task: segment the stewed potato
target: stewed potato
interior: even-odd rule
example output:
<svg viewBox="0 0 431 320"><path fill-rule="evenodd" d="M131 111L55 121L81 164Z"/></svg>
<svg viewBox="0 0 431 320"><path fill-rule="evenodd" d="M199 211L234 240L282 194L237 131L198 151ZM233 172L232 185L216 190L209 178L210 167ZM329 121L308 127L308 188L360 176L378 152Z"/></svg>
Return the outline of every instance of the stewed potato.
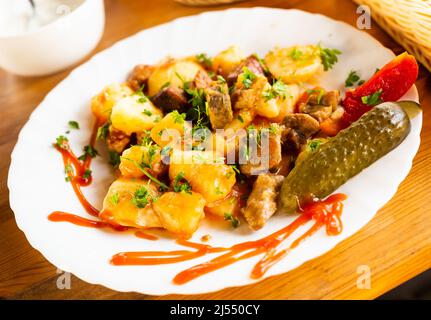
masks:
<svg viewBox="0 0 431 320"><path fill-rule="evenodd" d="M223 163L223 162L218 159L214 159L212 152L190 151L185 153L183 157L180 156L181 151L175 151L171 159L171 163L169 169L169 178L174 181L179 176L181 176L188 181L193 191L198 192L204 197L207 202L213 202L225 198L231 191L236 181L235 173L232 167Z"/></svg>
<svg viewBox="0 0 431 320"><path fill-rule="evenodd" d="M120 225L142 228L162 227L161 221L152 208L152 204L160 194L156 186L147 180L141 179L132 179L120 178L112 183L103 202L103 208L100 215L104 219Z"/></svg>
<svg viewBox="0 0 431 320"><path fill-rule="evenodd" d="M91 110L94 115L101 123L105 123L109 118L113 107L120 99L124 98L133 94L133 91L125 84L121 84L115 83L105 87L100 93L92 98L91 103Z"/></svg>
<svg viewBox="0 0 431 320"><path fill-rule="evenodd" d="M173 146L177 146L180 143L183 136L187 130L191 130L191 125L185 121L185 114L181 114L176 111L172 111L174 112L169 113L162 119L157 123L154 126L151 131L151 137L159 146L163 147L169 144L173 144Z"/></svg>
<svg viewBox="0 0 431 320"><path fill-rule="evenodd" d="M245 57L242 51L236 46L232 46L227 49L221 52L215 56L212 60L212 65L214 72L219 73L223 76L226 77L238 66Z"/></svg>
<svg viewBox="0 0 431 320"><path fill-rule="evenodd" d="M277 79L283 80L286 84L306 82L315 76L322 69L322 62L320 56L320 49L316 46L309 45L305 46L295 46L287 48L277 48L271 51L265 56L264 60L271 74Z"/></svg>
<svg viewBox="0 0 431 320"><path fill-rule="evenodd" d="M118 101L117 102L112 109L111 120L112 126L128 135L141 132L153 128L155 124L163 115L162 111L154 106L150 100L144 96L135 95L123 98Z"/></svg>
<svg viewBox="0 0 431 320"><path fill-rule="evenodd" d="M257 115L270 118L278 116L280 111L275 96L271 95L272 86L269 83L267 78L261 75L257 75L249 72L244 72L237 77L236 87L239 92L239 98L235 105L235 109L245 109L250 108L255 110Z"/></svg>
<svg viewBox="0 0 431 320"><path fill-rule="evenodd" d="M145 176L143 170L147 170L152 174L156 176L160 175L166 167L161 160L160 147L153 145L135 145L123 151L120 162L119 169L122 175L123 176L129 178L141 178Z"/></svg>
<svg viewBox="0 0 431 320"><path fill-rule="evenodd" d="M203 219L204 213L205 199L198 193L181 191L183 192L165 192L153 205L154 209L159 216L162 224L165 229L178 235L185 238L189 238L197 229L201 220Z"/></svg>
<svg viewBox="0 0 431 320"><path fill-rule="evenodd" d="M187 59L177 60L170 58L161 64L157 66L151 75L148 80L148 94L151 98L158 93L163 87L168 86L173 86L182 88L184 82L193 81L196 75L200 70L204 70L201 65L195 62L191 59Z"/></svg>

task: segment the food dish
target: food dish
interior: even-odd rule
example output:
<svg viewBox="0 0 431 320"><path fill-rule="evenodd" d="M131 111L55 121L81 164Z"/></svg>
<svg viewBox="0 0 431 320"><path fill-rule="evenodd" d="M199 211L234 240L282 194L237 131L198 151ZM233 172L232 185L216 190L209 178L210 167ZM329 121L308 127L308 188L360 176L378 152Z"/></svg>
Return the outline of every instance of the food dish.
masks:
<svg viewBox="0 0 431 320"><path fill-rule="evenodd" d="M170 124L174 124L178 121L176 121L177 117L172 117L174 116L178 116L182 119L184 120L180 112L175 113L166 113L168 112L163 113L159 112L156 108L156 106L153 107L155 108L150 109L150 105L149 107L147 98L140 93L143 93L139 91L138 94L133 94L133 91L129 89L123 89L126 90L130 90L129 93L129 97L124 98L123 103L116 103L113 110L112 111L111 120L112 124L116 124L117 129L121 127L121 132L126 135L130 137L131 133L137 133L135 132L137 131L133 132L133 126L135 128L137 127L133 120L130 120L131 118L124 117L124 110L127 109L128 104L124 102L124 101L128 101L128 103L132 103L132 99L134 104L138 101L136 100L143 98L143 102L137 102L146 105L145 110L140 110L140 114L141 113L145 115L146 111L147 111L151 112L151 116L147 115L149 117L156 116L154 117L160 116L160 117L164 116L165 117L160 120L161 123L163 120L170 120ZM179 184L178 189L179 190L184 190L181 192L174 192L176 188L173 188L175 185L175 180L179 180L177 182L183 179L176 179L178 175L183 171L181 170L176 170L179 171L171 175L171 181L167 180L162 180L164 179L158 177L154 177L154 171L148 172L146 173L150 173L152 177L161 182L168 187L169 182L173 182L173 187L172 187L173 191L169 191L169 192L162 195L162 197L168 194L170 198L168 198L168 200L176 197L193 196L196 189L199 189L199 183L203 181L201 181L197 180L196 182L192 183L190 181L186 181L190 184L191 190L188 189L190 189L188 185L184 182ZM245 92L249 89L254 90L253 85L257 83L258 84L259 77L255 74L257 73L252 71L251 72L250 67L247 69L242 68L242 73L240 73L240 80L236 82L240 84L238 85L244 85L249 82L243 80L251 80L251 83L249 84L251 88L247 88L245 88ZM201 190L200 198L197 196L199 199L195 202L199 204L199 210L193 210L196 211L200 211L206 204L206 202L214 202L225 198L227 194L229 194L231 190L232 186L230 186L230 188L231 189L227 188L223 197L222 198L220 194L220 199L217 199L217 193L219 192L210 192L207 194L203 195ZM317 89L313 87L314 88L303 90L301 91L303 92L298 92L298 96L303 93L305 92L308 96L306 101L302 106L292 102L292 106L298 105L298 107L304 108L308 108L314 106L309 103L308 98L315 99L319 100L320 98L321 100L324 95L326 100L326 92L322 92ZM88 168L88 166L84 164L91 158L92 153L94 153L94 149L93 151L90 146L86 150L86 156L83 157L83 164L81 163L77 165L76 166L75 170L79 175L79 176L84 179L81 179L82 184L85 184L89 182L83 175L87 175L87 179L89 176L86 171ZM127 177L128 174L134 174L138 171L142 171L139 174L143 173L144 170L135 170L136 168L141 169L140 166L136 166L136 160L134 161L130 161L131 158L133 158L133 150L128 150L128 156L126 152L127 159L123 153L123 160L127 160L127 161L132 163L132 167L125 162L122 167L123 176L125 172ZM123 190L128 184L124 182L124 176L122 181L121 179L115 183L114 182L113 188L114 186L114 192L110 192L108 196L106 197L105 202L105 208L109 208L109 210L107 210L112 212L112 207L109 207L110 203L107 203L112 197L117 198L115 196L118 191L119 190ZM196 224L188 223L186 223L186 227L190 227L190 229L189 230L185 229L180 226L182 228L178 228L179 232L177 232L177 230L171 228L171 231L178 233L183 236L190 236L196 229L197 222ZM211 246L212 249L208 250L208 246L203 245L199 247L194 246L196 250L197 248L197 254L195 254L198 258L198 256L202 256L201 253L206 250L210 252L220 252L228 250L229 249L220 249L220 247ZM273 212L271 214L271 212L263 218L263 222L258 220L262 220L262 217L258 217L257 222L257 223L254 222L250 223L251 225L254 229L258 229L262 227L265 222L266 218L270 216ZM267 78L266 80L269 85L270 86L259 92L259 96L264 96L264 93L274 91L274 86L277 82L278 81L276 79L273 83L272 81L272 88L270 83ZM160 90L155 90L151 88L155 86L150 84L152 83L148 79L148 81L148 95L151 95L152 100L154 101L154 97L155 95L156 97ZM142 200L142 197L136 197L135 193L138 191L134 189L138 186L134 185L133 195L136 199L128 199L128 204L132 203L135 207L139 207L139 204L138 206L136 205L137 201ZM273 118L278 116L278 114L272 113L270 114L265 112L272 111L274 110L268 110L271 108L266 107L258 111L265 114L268 118L269 117ZM288 82L292 82L287 84L289 85L293 85L296 80L292 80L292 74L286 73L288 74L283 74L279 75L280 78L285 76L285 81ZM64 143L65 141L64 139L60 139L57 145L58 149L61 149L58 151L61 151L69 150ZM115 215L111 215L111 217L114 217L113 221L117 224L125 225L124 221L125 220L121 221L124 217L120 217ZM318 115L314 115L317 117L315 118L307 113L310 118L307 119L312 119L316 122L317 122L319 126L326 120L329 118L323 119L318 119L319 117ZM210 120L211 125L212 125L216 124L215 126L219 126L215 123L217 122L227 120L222 117L212 117L214 118ZM161 147L165 147L161 144L161 141L157 141L157 136L158 136L157 132L154 134L150 135L153 141ZM233 120L229 122L229 123L235 120L234 118L236 116L240 123L241 122L238 118L238 116L239 115L234 113L238 111L235 107L234 107L232 111L232 116L231 116ZM112 260L114 264L125 257L125 255L123 255L117 256L119 255L115 256L113 260ZM320 63L324 62L323 61L321 54L321 49L316 49L319 47L314 47L311 49L315 50L319 50L319 55L317 55L321 62ZM340 196L342 197L335 197L329 198L328 202L341 200L344 197ZM179 84L183 86L185 81L184 80L182 75L179 76L181 77L175 77L180 80ZM274 69L274 65L271 65L271 56L267 59L267 63L269 66L269 68L273 67ZM295 124L291 124L293 120L290 120L289 124L289 128L292 129L296 129ZM306 52L306 47L301 47L300 49L296 48L297 51L302 52ZM268 175L267 176L262 175L257 179L263 179L273 177ZM347 110L352 110L352 112L347 113L351 116L355 116L353 114L356 109L352 108ZM232 176L231 174L230 177L231 181L228 180L227 182L232 185L236 183L233 181ZM161 81L157 81L159 82L159 89L165 90L169 87L164 88L160 88L164 86L163 85L163 84L160 85ZM153 128L147 128L152 130L157 127L158 122L154 123L153 121ZM294 51L294 49L289 49L288 54L290 57ZM218 83L223 81L220 79L214 78L214 82ZM227 82L229 82L228 80L229 76L227 74L226 76L222 78ZM65 157L64 159L66 160L65 164L67 165L68 163L67 161L71 159L71 157ZM158 214L163 211L164 208L159 208L155 210L159 212ZM370 94L365 95L367 96L371 99L372 99L372 95L376 92L374 92ZM246 170L247 169L241 167L238 169L242 170L244 174ZM99 122L98 127L104 127L104 123L100 123ZM327 136L331 135L335 135L333 131L331 132L326 134ZM270 123L268 127L275 123L281 123L275 121ZM306 157L302 159L303 163L309 159ZM147 194L151 194L151 191L145 190L148 192L141 192ZM283 87L284 85L280 83L279 83L275 86L278 86ZM224 168L224 164L223 164L218 164L216 165ZM276 74L277 72L277 68L275 67L275 71L270 72ZM315 64L315 60L311 59L312 61L311 65ZM365 104L366 104L362 98L365 96L361 96L361 101ZM69 179L74 180L73 176L68 176ZM303 82L304 80L305 79L301 78L297 80ZM147 200L146 202L150 202L144 195L143 198ZM305 112L301 114L302 118L306 114ZM204 188L208 186L208 182L207 184L203 184ZM258 196L261 193L258 191L255 192ZM262 251L258 251L255 255L262 253ZM287 123L283 121L283 125L287 125ZM142 122L138 127L142 128ZM213 167L215 166L213 163L209 166ZM158 203L160 199L158 199L154 204ZM286 99L279 99L284 101L289 99L284 98ZM277 99L268 99L268 101L275 100ZM193 193L191 195L187 192L190 191ZM136 219L132 220L134 220L131 222L136 223ZM279 168L274 167L273 169L278 170ZM164 79L162 78L164 77L159 75L158 77ZM230 96L228 97L232 99L232 95L228 95ZM58 215L57 216L57 220L59 220L60 219ZM229 217L230 220L233 221L232 217ZM130 223L131 219L125 219L130 221L127 223ZM238 253L234 248L234 253ZM206 99L211 100L207 98L209 97L208 93ZM331 93L331 95L336 95L335 93ZM395 107L391 106L387 108L393 108ZM304 132L301 132L301 135L304 135ZM208 170L204 171L202 172L207 173ZM136 178L141 179L141 177L133 177ZM249 221L253 221L253 219L248 219ZM290 93L289 95L285 95L290 97L291 95ZM340 124L340 128L344 126ZM108 129L108 130L112 131L112 128ZM161 185L163 188L163 185L159 184L159 188ZM203 197L205 201L201 201L202 199ZM274 231L273 227L270 231ZM186 245L190 245L190 243L186 243ZM313 104L316 105L320 105L318 102L317 104ZM187 202L188 205L192 202ZM258 64L259 62L256 58L256 60ZM382 69L382 71L380 74L384 73ZM82 125L81 120L80 123L81 127ZM145 146L148 148L149 144ZM167 201L168 204L172 202ZM263 230L267 227L265 226L262 230ZM331 105L331 111L334 111L332 110L332 106ZM297 112L296 115L300 115ZM131 147L136 149L136 145L135 147ZM174 167L171 164L170 167ZM186 174L186 171L182 173ZM339 184L335 187L337 187L341 184ZM208 200L214 200L212 201L206 201ZM124 209L120 211L124 212ZM401 92L400 96L403 95ZM328 104L327 106L323 105L323 106L328 107ZM325 137L319 137L322 138L327 138ZM148 177L145 173L143 174ZM304 221L304 223L309 221L307 220L308 221ZM152 226L150 225L144 225L147 226ZM220 92L224 90L219 90ZM338 118L336 119L342 119L340 118L342 117ZM413 130L414 128L416 126L413 126ZM118 201L113 201L114 203ZM178 283L182 281L177 281ZM278 79L279 82L281 80L279 79ZM350 192L348 195L349 195L350 198ZM177 260L180 261L184 261L182 260ZM404 60L406 59L402 59L400 60ZM301 74L302 78L303 74ZM149 91L153 90L153 92ZM314 98L313 94L315 94ZM207 167L205 168L209 168L211 167ZM226 172L224 173L228 173L230 172ZM150 179L153 180L154 183L154 179ZM120 202L119 200L117 204ZM367 87L366 85L363 86ZM376 93L378 90L377 88ZM382 94L381 92L380 97ZM296 120L297 122L297 119L293 119ZM255 124L252 125L256 125L256 122ZM403 132L406 133L407 131ZM321 67L320 64L319 67ZM242 115L241 118L243 118ZM263 182L266 183L266 181ZM173 213L176 214L176 212ZM281 227L281 225L278 226ZM143 233L140 234L143 235ZM284 50L286 49L281 49ZM329 96L328 99L329 101ZM134 105L137 106L136 104ZM242 108L237 108L240 109ZM349 121L351 120L350 118ZM321 120L320 122L318 121ZM89 122L88 120L87 123ZM414 130L412 131L415 132ZM207 165L209 164L204 164ZM155 168L150 168L153 169ZM193 170L195 169L194 167ZM191 180L193 179L188 179ZM207 180L210 181L212 180ZM91 208L90 211L92 210ZM260 210L255 210L258 211ZM106 216L105 219L106 221ZM211 251L214 250L216 251Z"/></svg>

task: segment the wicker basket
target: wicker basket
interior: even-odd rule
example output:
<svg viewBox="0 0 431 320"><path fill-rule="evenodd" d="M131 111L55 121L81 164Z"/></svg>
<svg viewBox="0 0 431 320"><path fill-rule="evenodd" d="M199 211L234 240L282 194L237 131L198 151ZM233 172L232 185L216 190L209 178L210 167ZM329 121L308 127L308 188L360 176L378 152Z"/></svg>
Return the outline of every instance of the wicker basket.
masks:
<svg viewBox="0 0 431 320"><path fill-rule="evenodd" d="M369 6L371 10L371 15L373 19L408 51L416 56L419 61L431 72L431 0L353 0L357 3Z"/></svg>
<svg viewBox="0 0 431 320"><path fill-rule="evenodd" d="M233 3L242 1L246 1L244 0L174 0L177 2L185 5L192 6L206 6L221 5Z"/></svg>

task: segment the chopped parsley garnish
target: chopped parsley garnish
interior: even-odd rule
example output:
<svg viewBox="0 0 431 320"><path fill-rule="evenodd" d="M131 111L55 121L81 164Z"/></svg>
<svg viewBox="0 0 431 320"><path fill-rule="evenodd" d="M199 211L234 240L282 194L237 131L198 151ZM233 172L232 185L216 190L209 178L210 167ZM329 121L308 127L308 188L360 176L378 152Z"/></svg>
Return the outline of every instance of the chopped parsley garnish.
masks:
<svg viewBox="0 0 431 320"><path fill-rule="evenodd" d="M327 70L332 69L335 63L338 62L338 56L342 53L341 51L337 49L331 49L322 47L319 43L318 47L321 60L324 67L324 71L329 71Z"/></svg>
<svg viewBox="0 0 431 320"><path fill-rule="evenodd" d="M380 68L376 68L374 74L375 74L380 71Z"/></svg>
<svg viewBox="0 0 431 320"><path fill-rule="evenodd" d="M71 129L80 129L79 123L76 121L69 121L68 123L68 127Z"/></svg>
<svg viewBox="0 0 431 320"><path fill-rule="evenodd" d="M232 213L225 213L224 216L224 220L229 221L231 222L232 226L232 227L237 228L239 225L239 220L235 217L234 216Z"/></svg>
<svg viewBox="0 0 431 320"><path fill-rule="evenodd" d="M87 145L83 147L84 154L78 157L79 160L83 161L87 159L87 157L93 158L97 156L98 155L98 151L92 146L91 145Z"/></svg>
<svg viewBox="0 0 431 320"><path fill-rule="evenodd" d="M266 102L277 97L282 97L280 98L285 99L287 96L287 88L285 84L284 84L282 80L276 80L278 81L274 82L271 88L263 92L262 95Z"/></svg>
<svg viewBox="0 0 431 320"><path fill-rule="evenodd" d="M109 151L109 162L112 166L117 167L118 167L121 161L120 156L120 154L115 151Z"/></svg>
<svg viewBox="0 0 431 320"><path fill-rule="evenodd" d="M68 145L67 147L68 138L66 136L62 135L61 135L56 138L56 142L55 145L60 148L65 149L67 149Z"/></svg>
<svg viewBox="0 0 431 320"><path fill-rule="evenodd" d="M317 103L319 106L325 93L325 90L321 89L310 89L305 92L309 95L316 94L318 94L317 99Z"/></svg>
<svg viewBox="0 0 431 320"><path fill-rule="evenodd" d="M152 112L146 109L142 112L142 113L147 116L152 116Z"/></svg>
<svg viewBox="0 0 431 320"><path fill-rule="evenodd" d="M117 205L119 202L119 195L120 194L116 193L114 194L109 198L109 202L113 205Z"/></svg>
<svg viewBox="0 0 431 320"><path fill-rule="evenodd" d="M380 89L374 93L367 96L363 96L361 99L362 103L363 103L369 106L374 106L379 104L383 102L381 96L383 92L382 89Z"/></svg>
<svg viewBox="0 0 431 320"><path fill-rule="evenodd" d="M183 173L182 171L178 173L174 179L173 186L173 190L176 192L181 192L183 191L187 193L191 194L191 186L188 182L184 177L184 171Z"/></svg>
<svg viewBox="0 0 431 320"><path fill-rule="evenodd" d="M91 177L92 171L90 169L86 169L82 177L84 179L89 179Z"/></svg>
<svg viewBox="0 0 431 320"><path fill-rule="evenodd" d="M99 140L105 140L109 132L109 129L110 123L108 122L102 126L98 128L97 135L97 137L95 137Z"/></svg>
<svg viewBox="0 0 431 320"><path fill-rule="evenodd" d="M204 53L201 53L196 55L196 59L197 59L199 63L208 68L210 68L212 65L212 61L208 56L208 55Z"/></svg>
<svg viewBox="0 0 431 320"><path fill-rule="evenodd" d="M261 130L256 128L254 125L251 125L247 127L247 130L249 141L251 140L255 140L257 145L260 145L262 136L262 134ZM248 150L247 151L248 153Z"/></svg>
<svg viewBox="0 0 431 320"><path fill-rule="evenodd" d="M347 87L351 87L355 85L356 84L360 85L364 83L365 81L360 79L360 77L357 73L356 71L352 70L349 74L346 80L345 81L345 86Z"/></svg>
<svg viewBox="0 0 431 320"><path fill-rule="evenodd" d="M237 116L237 117L240 122L243 123L244 123L244 120L242 116L240 115Z"/></svg>
<svg viewBox="0 0 431 320"><path fill-rule="evenodd" d="M243 67L243 79L242 81L244 85L247 89L251 88L253 82L256 78L256 76L247 66Z"/></svg>
<svg viewBox="0 0 431 320"><path fill-rule="evenodd" d="M164 83L160 89L161 90L162 90L170 86L170 82L166 82L165 85Z"/></svg>
<svg viewBox="0 0 431 320"><path fill-rule="evenodd" d="M151 180L155 183L159 185L161 187L159 188L162 192L164 190L168 190L169 188L166 184L158 180L158 179L148 172L147 168L141 163L138 163L136 160L128 158L122 157L120 158L125 159L132 162L147 178Z"/></svg>
<svg viewBox="0 0 431 320"><path fill-rule="evenodd" d="M186 116L185 112L180 114L177 110L171 112L171 115L174 121L174 123L183 124L185 120Z"/></svg>
<svg viewBox="0 0 431 320"><path fill-rule="evenodd" d="M143 84L139 89L135 91L135 93L138 97L138 100L136 100L140 103L146 103L148 101L148 97L145 95L143 89L144 91L145 84Z"/></svg>
<svg viewBox="0 0 431 320"><path fill-rule="evenodd" d="M232 168L236 174L240 175L241 173L237 166L235 165L231 165Z"/></svg>
<svg viewBox="0 0 431 320"><path fill-rule="evenodd" d="M132 198L132 202L135 206L139 208L143 208L147 206L153 198L151 194L150 194L148 190L145 186L140 186L135 192Z"/></svg>
<svg viewBox="0 0 431 320"><path fill-rule="evenodd" d="M221 84L225 84L226 82L226 80L222 77L224 76L218 75L217 76L217 81Z"/></svg>
<svg viewBox="0 0 431 320"><path fill-rule="evenodd" d="M153 141L151 137L151 132L149 130L145 130L140 136L140 145L145 146L149 146L153 144Z"/></svg>
<svg viewBox="0 0 431 320"><path fill-rule="evenodd" d="M273 135L275 135L279 133L279 126L277 124L273 123L269 126L269 133Z"/></svg>
<svg viewBox="0 0 431 320"><path fill-rule="evenodd" d="M72 166L70 165L66 165L65 168L65 175L66 173L65 181L68 182L69 182L74 173L74 170Z"/></svg>
<svg viewBox="0 0 431 320"><path fill-rule="evenodd" d="M296 48L294 48L290 53L290 57L294 60L298 60L303 56L303 52L300 50Z"/></svg>
<svg viewBox="0 0 431 320"><path fill-rule="evenodd" d="M313 152L317 150L322 143L320 140L312 140L309 144L308 146L311 151Z"/></svg>

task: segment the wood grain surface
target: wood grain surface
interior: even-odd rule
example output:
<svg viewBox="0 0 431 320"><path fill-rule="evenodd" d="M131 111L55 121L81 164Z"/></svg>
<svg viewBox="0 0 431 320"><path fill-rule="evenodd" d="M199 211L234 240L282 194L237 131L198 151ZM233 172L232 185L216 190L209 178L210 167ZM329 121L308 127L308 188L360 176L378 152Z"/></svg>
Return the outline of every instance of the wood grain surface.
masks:
<svg viewBox="0 0 431 320"><path fill-rule="evenodd" d="M215 299L373 299L431 267L431 111L431 75L422 68L417 83L424 112L424 122L421 147L414 161L413 168L408 177L401 185L396 195L375 217L365 228L326 254L286 274L270 278L253 285L228 289L204 295L182 296L175 295L155 297L131 293L119 293L100 286L88 284L73 276L71 280L71 289L58 290L56 283L58 278L57 269L43 258L41 254L30 246L24 235L17 227L8 200L7 175L10 162L10 154L15 144L19 132L31 113L47 93L74 68L51 76L34 78L21 78L0 70L0 261L0 298L27 299L162 299L170 298ZM183 6L171 0L146 1L118 0L106 0L107 22L104 36L96 51L103 50L119 40L146 28L169 21L177 17L191 15L207 10L220 10L228 7L195 8ZM269 0L265 1L246 1L229 7L264 6L287 8L296 8L322 14L355 25L357 17L355 4L349 0ZM366 30L397 54L404 50L374 23L371 30ZM363 265L369 266L371 273L371 287L367 289L357 288L358 267Z"/></svg>

